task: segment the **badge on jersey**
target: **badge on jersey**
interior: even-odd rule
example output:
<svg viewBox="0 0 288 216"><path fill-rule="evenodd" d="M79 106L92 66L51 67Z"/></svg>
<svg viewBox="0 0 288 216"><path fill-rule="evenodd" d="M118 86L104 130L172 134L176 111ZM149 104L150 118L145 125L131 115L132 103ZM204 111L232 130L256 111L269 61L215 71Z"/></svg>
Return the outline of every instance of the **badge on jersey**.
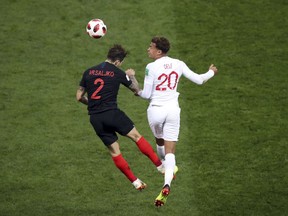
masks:
<svg viewBox="0 0 288 216"><path fill-rule="evenodd" d="M147 77L149 73L149 69L147 67L145 70L145 74Z"/></svg>

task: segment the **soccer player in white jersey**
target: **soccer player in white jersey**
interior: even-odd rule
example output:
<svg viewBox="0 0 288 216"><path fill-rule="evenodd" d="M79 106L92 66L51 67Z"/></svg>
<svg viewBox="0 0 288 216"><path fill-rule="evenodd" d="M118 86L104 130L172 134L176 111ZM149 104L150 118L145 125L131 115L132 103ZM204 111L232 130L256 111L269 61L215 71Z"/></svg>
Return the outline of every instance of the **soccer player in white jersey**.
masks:
<svg viewBox="0 0 288 216"><path fill-rule="evenodd" d="M170 48L170 42L164 37L153 37L147 51L150 58L156 60L146 66L144 85L143 90L137 92L139 96L145 99L149 99L150 103L147 112L148 121L151 129L155 137L157 145L157 152L160 158L163 160L165 169L164 181L164 185L160 193L155 200L155 206L159 207L165 204L170 191L171 184L174 174L178 169L176 165L175 154L175 149L178 138L180 126L180 109L178 99L179 94L177 91L179 80L182 75L198 85L202 85L211 78L218 72L217 68L212 64L207 72L203 74L198 74L189 69L187 65L182 61L169 57L167 54Z"/></svg>

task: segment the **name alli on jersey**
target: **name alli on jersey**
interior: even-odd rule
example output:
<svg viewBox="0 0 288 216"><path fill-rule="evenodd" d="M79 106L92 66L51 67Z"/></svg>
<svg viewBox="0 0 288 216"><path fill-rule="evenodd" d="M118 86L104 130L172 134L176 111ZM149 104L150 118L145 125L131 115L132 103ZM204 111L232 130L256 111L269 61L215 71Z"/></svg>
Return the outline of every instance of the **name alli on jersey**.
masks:
<svg viewBox="0 0 288 216"><path fill-rule="evenodd" d="M172 67L172 63L168 64L164 64L164 68L167 69L171 69Z"/></svg>
<svg viewBox="0 0 288 216"><path fill-rule="evenodd" d="M107 76L114 77L114 73L113 71L109 71L95 70L90 70L89 73L89 75L94 76Z"/></svg>

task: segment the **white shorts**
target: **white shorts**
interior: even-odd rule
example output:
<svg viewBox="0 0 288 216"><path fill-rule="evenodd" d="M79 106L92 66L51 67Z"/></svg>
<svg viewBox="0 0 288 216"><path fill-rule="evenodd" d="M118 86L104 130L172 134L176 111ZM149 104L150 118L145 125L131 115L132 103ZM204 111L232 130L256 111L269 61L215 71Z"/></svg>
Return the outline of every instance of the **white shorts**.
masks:
<svg viewBox="0 0 288 216"><path fill-rule="evenodd" d="M147 114L149 125L153 133L156 138L161 138L168 141L178 141L179 132L180 126L180 114L181 110L179 106L177 105L171 105L173 106L168 105L162 106L154 105L150 105L147 110Z"/></svg>

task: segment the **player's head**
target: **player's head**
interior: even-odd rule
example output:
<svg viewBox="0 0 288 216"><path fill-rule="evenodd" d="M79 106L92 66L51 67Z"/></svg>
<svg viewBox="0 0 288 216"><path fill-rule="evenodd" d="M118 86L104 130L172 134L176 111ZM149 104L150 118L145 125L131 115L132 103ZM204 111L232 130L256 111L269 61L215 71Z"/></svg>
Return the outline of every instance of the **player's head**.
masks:
<svg viewBox="0 0 288 216"><path fill-rule="evenodd" d="M115 63L113 62L120 61L118 62L122 63L124 59L127 55L128 53L121 45L117 44L114 45L114 46L110 48L107 55L107 59L112 62Z"/></svg>
<svg viewBox="0 0 288 216"><path fill-rule="evenodd" d="M168 40L164 37L160 37L156 36L152 38L151 42L147 51L148 51L148 56L153 59L155 59L155 60L164 56L167 54L170 48L170 44Z"/></svg>
<svg viewBox="0 0 288 216"><path fill-rule="evenodd" d="M168 52L170 48L170 43L168 39L164 37L163 37L156 36L152 38L151 43L154 43L157 49L161 50L164 54L168 53Z"/></svg>

